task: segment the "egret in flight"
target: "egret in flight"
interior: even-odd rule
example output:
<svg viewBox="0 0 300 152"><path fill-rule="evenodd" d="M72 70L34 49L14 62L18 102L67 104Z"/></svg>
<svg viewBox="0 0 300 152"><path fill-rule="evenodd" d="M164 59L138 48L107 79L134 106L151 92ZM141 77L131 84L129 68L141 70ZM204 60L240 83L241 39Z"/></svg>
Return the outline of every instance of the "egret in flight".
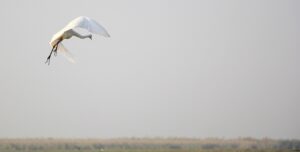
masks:
<svg viewBox="0 0 300 152"><path fill-rule="evenodd" d="M92 34L84 35L82 35L75 31L76 28L81 28L86 30L91 33L100 35L106 37L110 37L110 36L104 27L102 26L94 20L88 17L82 16L76 18L70 22L61 30L55 34L53 36L50 42L50 44L52 47L52 49L45 63L51 64L50 63L50 59L53 52L56 57L58 51L59 52L62 53L70 62L74 63L75 61L72 56L64 46L61 42L65 39L69 39L73 36L75 36L81 39L83 39L87 38L92 39Z"/></svg>

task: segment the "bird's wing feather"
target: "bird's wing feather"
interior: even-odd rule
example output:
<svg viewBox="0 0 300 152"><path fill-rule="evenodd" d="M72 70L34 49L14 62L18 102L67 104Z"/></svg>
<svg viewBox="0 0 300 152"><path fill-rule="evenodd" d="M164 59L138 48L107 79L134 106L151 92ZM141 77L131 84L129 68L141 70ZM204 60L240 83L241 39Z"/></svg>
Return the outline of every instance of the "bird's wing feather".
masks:
<svg viewBox="0 0 300 152"><path fill-rule="evenodd" d="M73 20L64 28L65 30L77 28L82 28L87 30L92 33L104 36L105 37L110 37L110 36L104 27L102 26L94 20L88 17L83 16L79 16L81 17L78 17Z"/></svg>
<svg viewBox="0 0 300 152"><path fill-rule="evenodd" d="M62 43L59 43L58 45L58 49L57 49L59 53L63 54L64 58L65 56L69 62L74 63L75 63L75 60L73 56L65 47Z"/></svg>

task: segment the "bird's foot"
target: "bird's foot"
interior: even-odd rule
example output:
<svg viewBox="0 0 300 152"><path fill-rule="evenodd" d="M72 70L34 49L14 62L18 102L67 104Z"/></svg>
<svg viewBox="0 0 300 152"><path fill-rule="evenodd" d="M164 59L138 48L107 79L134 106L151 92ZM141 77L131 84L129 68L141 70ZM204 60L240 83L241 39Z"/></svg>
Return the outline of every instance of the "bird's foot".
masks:
<svg viewBox="0 0 300 152"><path fill-rule="evenodd" d="M50 56L49 56L46 61L45 64L49 63L47 64L50 65Z"/></svg>

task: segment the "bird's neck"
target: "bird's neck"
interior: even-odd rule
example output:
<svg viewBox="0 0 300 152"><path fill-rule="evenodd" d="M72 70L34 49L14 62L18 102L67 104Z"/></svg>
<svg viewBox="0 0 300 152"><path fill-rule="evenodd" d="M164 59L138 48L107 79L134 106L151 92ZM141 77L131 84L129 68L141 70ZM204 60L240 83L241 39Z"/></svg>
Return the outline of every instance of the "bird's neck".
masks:
<svg viewBox="0 0 300 152"><path fill-rule="evenodd" d="M90 37L90 35L82 35L71 29L66 32L73 36L75 36L81 39L84 39Z"/></svg>
<svg viewBox="0 0 300 152"><path fill-rule="evenodd" d="M89 37L91 35L78 35L79 38L84 39Z"/></svg>

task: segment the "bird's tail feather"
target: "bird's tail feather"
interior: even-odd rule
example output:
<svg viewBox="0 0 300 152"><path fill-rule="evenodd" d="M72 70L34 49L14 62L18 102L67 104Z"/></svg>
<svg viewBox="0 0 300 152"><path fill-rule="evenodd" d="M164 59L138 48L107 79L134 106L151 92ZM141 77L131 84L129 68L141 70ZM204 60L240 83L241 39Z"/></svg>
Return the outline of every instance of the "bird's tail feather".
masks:
<svg viewBox="0 0 300 152"><path fill-rule="evenodd" d="M75 63L75 60L72 54L66 49L62 43L59 43L58 46L58 52L62 54L63 54L64 58L65 56L69 62L74 63Z"/></svg>

